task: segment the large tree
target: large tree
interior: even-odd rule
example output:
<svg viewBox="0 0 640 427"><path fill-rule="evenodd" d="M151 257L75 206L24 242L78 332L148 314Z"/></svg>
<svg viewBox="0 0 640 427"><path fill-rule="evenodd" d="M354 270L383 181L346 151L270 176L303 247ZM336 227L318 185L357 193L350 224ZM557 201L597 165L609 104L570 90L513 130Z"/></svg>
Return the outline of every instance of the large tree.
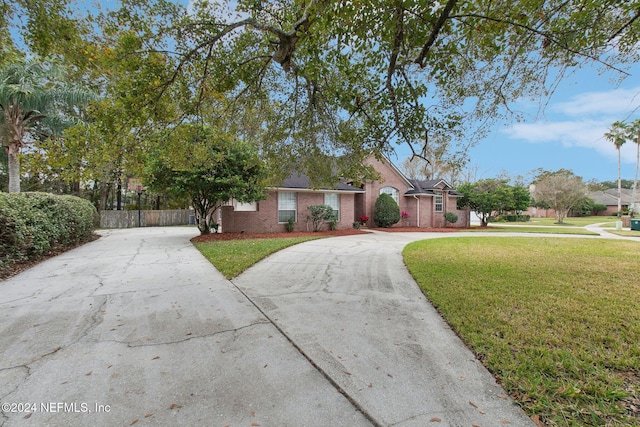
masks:
<svg viewBox="0 0 640 427"><path fill-rule="evenodd" d="M259 130L263 155L277 158L283 167L313 168L317 150L349 155L352 167L372 151L390 152L396 143L408 144L417 155L426 155L436 136L463 142L483 136L478 124L509 111L515 99L543 97L551 93L568 67L591 62L624 74L624 66L638 59L639 0L619 2L588 0L536 0L516 3L506 0L445 1L441 2L375 0L364 2L352 0L308 0L192 2L188 13L168 1L123 1L121 9L103 17L104 36L126 30L139 39L122 58L157 51L173 61L172 73L148 91L135 94L141 103L152 104L167 95L170 85L183 84L192 96L184 111L197 115L223 97L233 102L221 114L240 119L275 105L274 114L265 114ZM223 13L235 4L237 13Z"/></svg>
<svg viewBox="0 0 640 427"><path fill-rule="evenodd" d="M571 171L563 169L554 172L548 171L541 171L534 181L532 195L536 205L552 208L555 212L556 223L562 224L564 219L568 214L570 210L577 207L587 195L587 187L581 177L577 176Z"/></svg>
<svg viewBox="0 0 640 427"><path fill-rule="evenodd" d="M92 93L76 86L68 85L64 80L61 68L56 65L39 62L19 62L7 66L0 71L0 139L8 159L9 192L20 192L20 150L32 141L47 138L55 138L67 127L77 122L79 108L95 97Z"/></svg>

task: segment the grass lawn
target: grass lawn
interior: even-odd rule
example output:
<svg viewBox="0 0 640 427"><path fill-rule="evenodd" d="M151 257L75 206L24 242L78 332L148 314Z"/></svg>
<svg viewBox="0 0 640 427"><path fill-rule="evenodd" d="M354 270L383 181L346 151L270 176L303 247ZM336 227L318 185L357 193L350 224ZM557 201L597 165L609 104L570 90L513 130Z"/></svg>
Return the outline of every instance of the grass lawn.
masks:
<svg viewBox="0 0 640 427"><path fill-rule="evenodd" d="M587 217L569 217L564 219L562 224L557 224L555 218L533 218L528 222L521 224L532 225L556 226L559 227L583 227L587 225L601 223L605 223L604 227L615 227L615 223L619 218L612 216L589 216ZM515 225L520 223L511 223Z"/></svg>
<svg viewBox="0 0 640 427"><path fill-rule="evenodd" d="M548 238L508 238L496 236L425 240L408 245L404 251L405 262L425 294L468 345L530 416L538 416L549 426L640 426L640 243L627 241Z"/></svg>
<svg viewBox="0 0 640 427"><path fill-rule="evenodd" d="M566 234L589 235L597 236L599 233L592 232L580 227L570 227L572 226L564 227L560 226L554 227L544 226L536 226L528 223L509 223L513 225L506 225L502 226L502 223L493 223L488 227L474 227L464 231L501 232L517 232L543 234Z"/></svg>
<svg viewBox="0 0 640 427"><path fill-rule="evenodd" d="M306 241L321 238L320 236L316 237L311 236L309 237L273 238L230 240L203 242L193 242L197 249L228 279L235 277L254 264L269 255L287 247Z"/></svg>

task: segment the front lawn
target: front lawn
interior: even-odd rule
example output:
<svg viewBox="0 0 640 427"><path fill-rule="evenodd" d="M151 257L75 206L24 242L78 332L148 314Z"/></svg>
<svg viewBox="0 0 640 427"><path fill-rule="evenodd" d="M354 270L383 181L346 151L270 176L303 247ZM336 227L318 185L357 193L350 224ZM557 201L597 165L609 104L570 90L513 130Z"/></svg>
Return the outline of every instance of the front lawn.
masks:
<svg viewBox="0 0 640 427"><path fill-rule="evenodd" d="M566 227L558 226L536 226L528 223L492 223L487 227L473 227L464 231L501 232L514 232L525 233L548 234L564 234L587 235L599 236L599 233L592 232L582 227L574 227L570 226Z"/></svg>
<svg viewBox="0 0 640 427"><path fill-rule="evenodd" d="M537 416L550 426L593 426L597 425L640 426L640 243L627 241L549 238L515 238L492 236L426 240L410 244L403 250L406 264L427 297L529 415Z"/></svg>

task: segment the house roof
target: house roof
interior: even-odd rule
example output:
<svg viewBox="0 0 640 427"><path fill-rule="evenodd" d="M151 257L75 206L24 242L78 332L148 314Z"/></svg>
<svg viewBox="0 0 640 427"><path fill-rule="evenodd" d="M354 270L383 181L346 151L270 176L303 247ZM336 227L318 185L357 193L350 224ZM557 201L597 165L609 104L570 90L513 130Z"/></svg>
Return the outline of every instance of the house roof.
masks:
<svg viewBox="0 0 640 427"><path fill-rule="evenodd" d="M405 193L406 196L419 195L423 195L432 196L440 192L445 191L449 191L449 195L454 196L462 196L455 191L447 182L442 179L424 180L426 181L414 180L409 180L413 188L409 190Z"/></svg>
<svg viewBox="0 0 640 427"><path fill-rule="evenodd" d="M309 190L314 190L311 184L310 177L296 173L294 173L283 181L281 185L277 188L284 189ZM316 189L316 191L333 191L356 192L364 192L364 190L362 189L346 183L339 182L335 187L324 187Z"/></svg>
<svg viewBox="0 0 640 427"><path fill-rule="evenodd" d="M618 200L618 189L606 189L608 190L596 191L590 193L590 197L598 204L602 204L608 206L617 206ZM624 187L621 191L621 205L627 205L631 204L632 195L633 189L624 189Z"/></svg>

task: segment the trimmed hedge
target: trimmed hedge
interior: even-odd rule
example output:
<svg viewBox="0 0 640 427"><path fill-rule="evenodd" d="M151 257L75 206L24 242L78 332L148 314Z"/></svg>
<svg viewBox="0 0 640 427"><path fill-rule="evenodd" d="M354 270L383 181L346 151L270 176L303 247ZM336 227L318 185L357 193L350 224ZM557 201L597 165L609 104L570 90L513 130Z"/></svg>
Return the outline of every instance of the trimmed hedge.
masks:
<svg viewBox="0 0 640 427"><path fill-rule="evenodd" d="M90 240L97 221L98 215L94 206L87 200L67 195L59 196L46 193L28 192L26 193L0 193L0 271L14 263L38 257L52 250L57 250Z"/></svg>

